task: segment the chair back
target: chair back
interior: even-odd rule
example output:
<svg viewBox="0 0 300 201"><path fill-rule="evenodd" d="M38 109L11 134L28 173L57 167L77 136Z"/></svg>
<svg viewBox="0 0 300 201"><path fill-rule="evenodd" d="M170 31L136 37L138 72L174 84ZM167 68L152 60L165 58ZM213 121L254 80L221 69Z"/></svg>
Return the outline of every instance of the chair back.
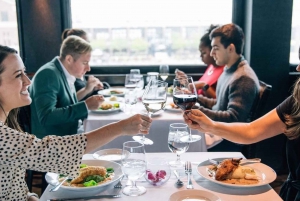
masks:
<svg viewBox="0 0 300 201"><path fill-rule="evenodd" d="M264 109L269 97L270 93L272 89L272 86L262 81L259 81L260 88L259 93L252 107L249 117L249 122L253 121L257 119L263 115Z"/></svg>

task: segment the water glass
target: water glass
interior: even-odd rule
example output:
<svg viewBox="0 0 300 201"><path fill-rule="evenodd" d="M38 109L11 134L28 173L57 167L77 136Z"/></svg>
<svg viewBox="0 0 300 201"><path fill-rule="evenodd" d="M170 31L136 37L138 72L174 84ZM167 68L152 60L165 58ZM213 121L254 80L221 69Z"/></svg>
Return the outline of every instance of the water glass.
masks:
<svg viewBox="0 0 300 201"><path fill-rule="evenodd" d="M140 74L140 69L131 69L130 72L130 74Z"/></svg>
<svg viewBox="0 0 300 201"><path fill-rule="evenodd" d="M130 196L138 196L143 194L146 192L146 188L142 186L137 186L136 184L136 180L144 175L146 171L146 165L145 152L144 145L138 142L134 141L123 142L122 165L122 170L123 172L131 182L133 184L130 186L128 186L123 189L123 194ZM129 151L129 156L128 154Z"/></svg>
<svg viewBox="0 0 300 201"><path fill-rule="evenodd" d="M159 70L160 76L163 81L164 81L168 78L169 72L169 66L167 65L160 65Z"/></svg>
<svg viewBox="0 0 300 201"><path fill-rule="evenodd" d="M183 140L181 140L189 136L189 133L187 124L181 123L172 123L174 124L170 124L169 128L168 141L168 146L171 151L172 152L177 154L177 160L175 161L171 161L169 162L170 166L178 168L182 167L184 164L184 162L180 160L180 155L188 150L189 146L189 143Z"/></svg>
<svg viewBox="0 0 300 201"><path fill-rule="evenodd" d="M126 90L124 96L124 112L127 114L134 114L133 108L134 108L137 102L137 96L136 91L132 90Z"/></svg>

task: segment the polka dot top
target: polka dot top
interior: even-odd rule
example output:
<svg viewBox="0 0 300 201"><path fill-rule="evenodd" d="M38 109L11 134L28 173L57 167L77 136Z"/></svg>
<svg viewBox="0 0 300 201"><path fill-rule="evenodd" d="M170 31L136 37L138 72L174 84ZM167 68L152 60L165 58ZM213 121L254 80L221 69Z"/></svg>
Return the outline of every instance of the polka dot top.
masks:
<svg viewBox="0 0 300 201"><path fill-rule="evenodd" d="M38 139L33 135L26 133L19 132L6 126L0 121L0 200L26 200L27 196L28 188L24 179L26 169L29 169L44 172L55 172L61 174L68 174L73 177L77 176L82 158L85 151L87 140L85 134L70 135L64 136L47 136L42 139Z"/></svg>

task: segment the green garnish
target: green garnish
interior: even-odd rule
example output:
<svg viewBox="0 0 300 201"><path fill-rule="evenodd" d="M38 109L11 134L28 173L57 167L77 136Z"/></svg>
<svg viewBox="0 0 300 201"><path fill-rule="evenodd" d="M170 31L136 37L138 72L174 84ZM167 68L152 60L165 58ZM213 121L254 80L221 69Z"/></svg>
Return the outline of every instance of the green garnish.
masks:
<svg viewBox="0 0 300 201"><path fill-rule="evenodd" d="M120 107L119 103L114 103L113 106L115 108L119 108Z"/></svg>
<svg viewBox="0 0 300 201"><path fill-rule="evenodd" d="M113 173L114 171L114 169L112 168L106 168L108 174L109 173Z"/></svg>
<svg viewBox="0 0 300 201"><path fill-rule="evenodd" d="M86 187L95 186L99 184L93 180L89 180L91 181L85 182L82 184Z"/></svg>
<svg viewBox="0 0 300 201"><path fill-rule="evenodd" d="M80 168L83 168L88 166L85 164L80 164Z"/></svg>
<svg viewBox="0 0 300 201"><path fill-rule="evenodd" d="M105 180L105 178L99 175L91 175L87 176L84 180L86 182L93 180L94 181L98 183Z"/></svg>

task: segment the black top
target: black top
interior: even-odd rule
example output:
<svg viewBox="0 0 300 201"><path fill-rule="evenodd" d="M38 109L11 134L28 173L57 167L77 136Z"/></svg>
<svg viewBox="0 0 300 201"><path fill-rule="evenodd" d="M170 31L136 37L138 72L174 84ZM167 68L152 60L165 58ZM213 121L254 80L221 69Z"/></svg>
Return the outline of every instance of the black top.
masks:
<svg viewBox="0 0 300 201"><path fill-rule="evenodd" d="M300 200L300 145L300 138L298 138L294 140L287 140L286 148L287 162L289 170L289 175L287 180L283 185L281 189L280 194L281 198L286 201L293 201ZM292 110L292 107L295 100L292 96L290 96L276 108L277 113L280 118L284 123L285 121L284 114L291 114Z"/></svg>

